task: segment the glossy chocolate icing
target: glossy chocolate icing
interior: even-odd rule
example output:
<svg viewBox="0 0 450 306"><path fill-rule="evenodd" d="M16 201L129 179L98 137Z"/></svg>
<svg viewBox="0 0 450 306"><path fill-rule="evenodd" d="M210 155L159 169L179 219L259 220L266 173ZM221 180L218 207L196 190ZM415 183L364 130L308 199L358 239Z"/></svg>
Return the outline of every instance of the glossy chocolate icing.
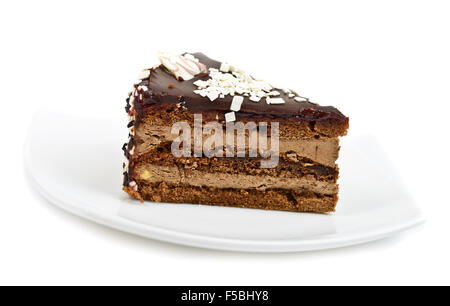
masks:
<svg viewBox="0 0 450 306"><path fill-rule="evenodd" d="M135 108L139 118L143 116L149 108L156 108L161 105L176 104L181 103L189 112L196 113L214 112L223 113L230 112L230 108L233 97L228 95L223 98L219 98L213 101L194 93L197 88L193 83L198 80L205 80L209 79L209 73L203 73L188 81L177 80L173 74L167 70L164 66L161 65L152 69L149 78L142 81L139 85L144 85L148 87L148 91L144 92L141 99L136 99L135 104ZM331 106L322 106L309 102L298 102L291 98L283 90L278 90L286 103L284 104L271 105L267 104L264 98L257 102L250 101L248 97L244 97L244 101L239 112L235 113L237 119L245 117L296 117L300 119L315 121L330 120L338 122L348 120L340 111ZM220 68L221 62L209 58L201 53L192 54L209 68Z"/></svg>

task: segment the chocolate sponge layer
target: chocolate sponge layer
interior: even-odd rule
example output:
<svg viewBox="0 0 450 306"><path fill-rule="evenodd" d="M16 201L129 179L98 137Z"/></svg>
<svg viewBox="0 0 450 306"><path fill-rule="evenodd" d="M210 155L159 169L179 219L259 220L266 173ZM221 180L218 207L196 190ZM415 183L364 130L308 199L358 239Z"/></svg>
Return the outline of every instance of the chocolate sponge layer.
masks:
<svg viewBox="0 0 450 306"><path fill-rule="evenodd" d="M274 168L261 169L261 158L239 158L215 157L211 158L205 157L181 157L177 158L172 155L170 151L170 142L166 142L158 146L152 150L140 156L134 160L133 164L135 171L134 176L138 179L142 168L149 165L160 166L175 166L182 170L195 170L211 174L218 173L231 174L236 175L241 174L257 176L266 176L284 178L297 178L312 177L315 179L332 183L336 183L339 172L336 164L332 167L323 165L293 152L285 153L280 154L279 159L278 166Z"/></svg>
<svg viewBox="0 0 450 306"><path fill-rule="evenodd" d="M310 212L323 213L334 212L338 198L337 194L331 195L326 195L316 194L310 191L297 191L281 189L271 189L262 191L254 189L231 189L204 187L199 187L188 185L174 185L163 182L158 184L143 184L141 187L141 193L143 198L150 201L173 203L185 203L202 204L220 206L247 208L270 210L277 210L297 212Z"/></svg>

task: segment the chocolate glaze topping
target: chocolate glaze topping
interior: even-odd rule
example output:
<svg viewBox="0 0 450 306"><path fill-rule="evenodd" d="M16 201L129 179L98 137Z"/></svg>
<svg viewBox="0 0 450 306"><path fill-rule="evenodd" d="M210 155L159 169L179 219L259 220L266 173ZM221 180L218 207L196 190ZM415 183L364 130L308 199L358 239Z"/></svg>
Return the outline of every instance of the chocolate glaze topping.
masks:
<svg viewBox="0 0 450 306"><path fill-rule="evenodd" d="M149 78L144 80L139 84L147 86L149 90L143 93L142 99L135 100L135 109L139 118L145 116L146 112L149 108L157 108L162 105L175 104L181 103L189 111L193 113L218 112L223 113L229 112L233 97L228 95L223 98L219 98L213 101L194 93L197 88L193 83L198 80L209 80L209 73L203 73L188 81L177 80L173 74L167 70L163 65L151 69ZM284 91L280 90L281 96L285 101L285 104L279 104L275 105L266 103L264 98L257 102L250 101L248 97L244 97L244 101L239 112L236 112L236 119L252 117L296 117L303 120L320 121L324 120L341 121L348 121L348 118L335 108L331 106L322 106L309 102L298 102L288 96ZM209 68L220 68L221 62L209 58L201 53L192 54Z"/></svg>

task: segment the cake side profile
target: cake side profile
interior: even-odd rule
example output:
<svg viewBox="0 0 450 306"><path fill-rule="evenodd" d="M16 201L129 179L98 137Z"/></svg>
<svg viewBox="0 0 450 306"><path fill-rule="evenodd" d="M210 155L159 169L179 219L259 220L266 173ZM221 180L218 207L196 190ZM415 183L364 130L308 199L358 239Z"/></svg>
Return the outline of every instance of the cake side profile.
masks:
<svg viewBox="0 0 450 306"><path fill-rule="evenodd" d="M334 107L318 105L299 95L293 90L276 88L263 81L258 80L226 63L213 60L200 53L178 55L160 54L161 65L143 71L128 98L126 108L130 121L128 125L130 138L123 148L126 159L124 166L124 190L136 199L160 202L201 204L290 211L326 213L334 211L338 200L338 183L339 169L336 163L339 153L339 137L346 135L350 120ZM180 135L176 127L183 127L184 146L179 145ZM205 153L210 146L214 134L215 154ZM174 148L183 147L183 154L174 154ZM261 149L265 141L267 150ZM229 127L236 127L236 132Z"/></svg>

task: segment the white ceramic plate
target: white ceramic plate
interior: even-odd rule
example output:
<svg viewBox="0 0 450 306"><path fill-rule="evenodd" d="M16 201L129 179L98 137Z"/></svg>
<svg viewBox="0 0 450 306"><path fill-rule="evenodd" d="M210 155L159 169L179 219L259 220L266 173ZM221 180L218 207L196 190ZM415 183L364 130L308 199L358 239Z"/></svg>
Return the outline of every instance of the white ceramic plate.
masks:
<svg viewBox="0 0 450 306"><path fill-rule="evenodd" d="M341 177L340 181L341 193L337 213L329 215L310 214L178 204L141 203L131 199L121 190L123 157L121 147L127 135L125 118L76 118L48 112L40 112L34 118L25 150L25 161L28 172L39 191L53 204L76 215L113 228L149 238L185 245L215 249L257 252L292 252L335 248L377 240L410 228L424 222L421 213L405 192L391 165L386 159L373 137L368 136L356 138L349 136L343 139L340 159Z"/></svg>

